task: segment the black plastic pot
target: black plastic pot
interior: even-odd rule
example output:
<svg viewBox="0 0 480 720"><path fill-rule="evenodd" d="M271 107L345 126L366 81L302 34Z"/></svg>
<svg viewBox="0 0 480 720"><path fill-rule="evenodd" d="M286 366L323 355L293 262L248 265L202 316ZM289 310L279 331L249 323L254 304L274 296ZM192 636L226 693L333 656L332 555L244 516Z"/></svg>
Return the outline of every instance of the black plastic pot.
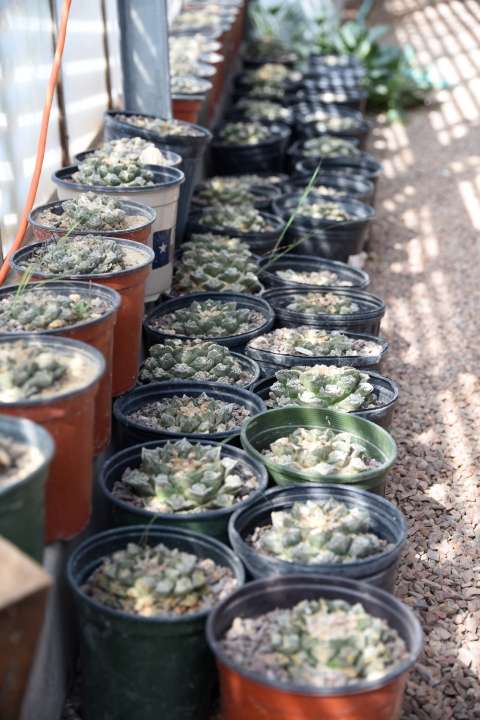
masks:
<svg viewBox="0 0 480 720"><path fill-rule="evenodd" d="M364 120L358 123L354 128L343 131L319 131L317 128L317 122L303 122L297 118L297 136L300 141L311 138L327 134L333 136L342 138L348 140L357 140L359 149L365 150L369 134L373 126L372 122Z"/></svg>
<svg viewBox="0 0 480 720"><path fill-rule="evenodd" d="M319 574L333 576L337 578L351 578L371 584L393 594L399 558L407 537L407 526L403 515L399 509L387 500L366 491L331 484L311 483L269 489L263 496L257 496L254 502L238 508L231 517L229 525L229 536L231 545L254 579L283 575L302 574L310 576ZM271 524L271 513L289 510L295 502L324 501L331 497L349 507L368 511L371 521L369 531L393 546L389 550L355 562L310 564L286 561L259 551L246 542L246 539L256 528Z"/></svg>
<svg viewBox="0 0 480 720"><path fill-rule="evenodd" d="M244 371L251 372L253 375L252 380L246 385L241 387L246 390L251 390L253 386L259 381L261 374L258 364L252 359L245 356L245 355L233 352L231 356L237 361ZM139 378L136 385L144 387L159 384L157 383L152 383L144 382ZM139 369L139 376L144 367L145 362L142 362Z"/></svg>
<svg viewBox="0 0 480 720"><path fill-rule="evenodd" d="M195 301L204 302L210 299L215 301L230 302L235 301L238 307L257 311L263 314L265 318L265 323L255 330L245 333L223 337L202 337L202 339L212 341L227 347L233 352L242 353L247 343L252 339L268 331L272 328L275 316L273 311L269 304L262 299L239 293L219 293L209 292L207 293L195 293L168 301L152 309L145 319L144 327L151 344L164 343L165 339L170 339L174 337L184 340L193 338L185 336L167 334L153 328L151 324L153 319L173 312L177 309L188 307Z"/></svg>
<svg viewBox="0 0 480 720"><path fill-rule="evenodd" d="M376 187L378 178L383 174L383 166L367 153L362 153L359 157L339 158L323 158L321 164L321 169L327 171L341 172L347 175L360 175L372 181ZM316 157L305 157L295 162L295 176L304 175L311 177L319 164L320 158Z"/></svg>
<svg viewBox="0 0 480 720"><path fill-rule="evenodd" d="M273 97L266 94L264 95L252 94L251 88L243 87L235 87L232 92L232 103L235 104L242 98L248 98L254 100L266 100L280 104L284 107L289 107L298 103L299 101L295 94L285 91L281 97Z"/></svg>
<svg viewBox="0 0 480 720"><path fill-rule="evenodd" d="M152 519L155 525L174 529L178 528L195 531L213 538L225 544L229 545L228 530L228 523L235 510L251 503L268 488L268 473L263 465L249 456L245 451L227 444L222 445L221 456L231 458L240 462L250 470L258 480L259 489L239 503L228 508L205 511L201 513L158 513L144 509L138 508L115 497L112 493L115 482L120 481L127 468L136 469L140 466L143 446L151 449L162 447L169 441L163 440L134 446L116 454L103 465L98 478L99 486L105 498L108 526L113 527L143 524L149 524ZM199 441L203 445L220 445L218 443L203 439Z"/></svg>
<svg viewBox="0 0 480 720"><path fill-rule="evenodd" d="M293 113L291 109L287 107L288 115L278 120L273 120L263 117L259 118L250 116L248 113L248 109L238 107L236 103L233 107L226 111L225 118L230 122L254 122L258 120L264 122L275 123L279 122L290 127L293 126L295 121ZM249 99L255 99L254 97ZM276 102L274 99L272 102Z"/></svg>
<svg viewBox="0 0 480 720"><path fill-rule="evenodd" d="M203 392L215 399L244 406L249 409L252 416L264 411L266 407L264 402L250 391L234 386L224 385L219 383L183 382L174 381L167 383L152 384L145 386L138 386L115 400L113 411L122 431L123 447L130 447L137 444L158 440L177 440L185 437L192 442L208 439L218 442L226 439L239 437L240 429L209 434L179 433L153 429L140 424L128 419L128 415L145 405L177 396L199 397Z"/></svg>
<svg viewBox="0 0 480 720"><path fill-rule="evenodd" d="M0 433L26 446L37 455L32 463L30 471L18 472L18 477L10 480L3 480L0 484L0 534L42 565L44 544L44 519L45 515L44 502L44 487L47 479L49 465L55 451L55 445L51 435L42 427L28 420L6 415L0 417Z"/></svg>
<svg viewBox="0 0 480 720"><path fill-rule="evenodd" d="M318 288L313 291L301 288L273 288L265 292L265 300L270 303L275 313L277 327L295 328L301 325L306 325L330 331L335 330L370 334L378 337L381 320L385 313L385 302L379 297L370 293L348 288ZM318 295L325 295L329 293L348 298L359 306L359 312L354 314L335 315L302 313L286 309L296 296L306 296L309 292Z"/></svg>
<svg viewBox="0 0 480 720"><path fill-rule="evenodd" d="M362 89L338 87L340 88L318 89L309 88L299 89L295 94L296 102L307 102L311 104L333 104L350 108L358 111L364 114L365 112L368 93Z"/></svg>
<svg viewBox="0 0 480 720"><path fill-rule="evenodd" d="M234 230L224 229L218 229L199 224L199 221L202 215L202 211L194 211L190 213L186 229L186 236L189 241L192 234L212 233L218 235L238 238L242 241L248 244L252 252L256 255L264 255L273 251L285 226L285 222L278 214L272 214L264 212L260 213L264 218L272 229L261 232L252 232L242 233Z"/></svg>
<svg viewBox="0 0 480 720"><path fill-rule="evenodd" d="M338 262L312 256L301 257L287 253L270 264L271 258L262 258L259 262L260 278L267 288L279 287L283 288L306 289L313 291L318 290L320 286L316 285L302 284L282 279L277 275L276 271L289 269L299 272L315 272L328 271L336 273L340 281L349 281L354 289L362 290L370 284L370 278L366 272L343 263ZM262 270L268 263L268 269ZM328 286L335 289L339 286Z"/></svg>
<svg viewBox="0 0 480 720"><path fill-rule="evenodd" d="M375 215L375 211L371 206L352 198L333 196L327 198L319 196L314 197L310 195L304 200L304 204L310 204L333 201L357 219L351 221L337 222L329 220L317 220L297 215L286 232L282 241L283 246L294 245L290 252L296 255L321 257L342 262L347 262L350 255L356 255L362 251L365 244L367 227ZM284 195L277 201L272 202L274 211L286 221L292 215L300 200L303 192L299 191ZM299 240L303 241L295 245Z"/></svg>
<svg viewBox="0 0 480 720"><path fill-rule="evenodd" d="M349 366L362 369L368 372L372 370L378 371L388 352L388 343L385 338L377 337L372 335L347 332L346 335L350 338L374 342L382 347L378 355L334 356L323 357L319 356L313 357L289 355L283 355L265 350L261 350L251 347L249 343L245 349L245 354L253 359L258 363L263 376L269 377L282 368L289 368L297 365L310 366L319 364L339 366Z"/></svg>
<svg viewBox="0 0 480 720"><path fill-rule="evenodd" d="M316 68L320 71L324 69L324 74L329 76L333 74L341 74L347 71L354 71L358 74L366 75L366 69L364 61L352 55L341 53L326 52L322 53L313 53L309 55L308 62L309 67ZM333 65L328 63L328 58L334 55L339 58L339 64Z"/></svg>
<svg viewBox="0 0 480 720"><path fill-rule="evenodd" d="M185 181L180 188L180 193L177 217L176 236L181 239L184 231L197 174L199 173L203 155L212 137L211 133L205 128L181 121L177 121L184 125L188 125L203 133L198 137L164 135L132 125L117 119L118 111L111 110L104 113L105 131L105 142L126 137L130 138L139 136L151 142L161 150L168 150L179 154L182 158L180 169L185 173ZM129 116L139 114L131 112L122 112L121 114ZM141 114L145 117L153 118L153 115Z"/></svg>
<svg viewBox="0 0 480 720"><path fill-rule="evenodd" d="M314 181L314 188L322 185L346 193L346 196L338 195L340 197L346 197L355 199L370 205L375 193L375 186L372 181L360 175L339 175L327 171L323 172L320 170ZM305 176L295 177L290 181L291 192L298 192L297 188L303 191L310 182L311 177ZM318 195L311 192L311 197L314 198Z"/></svg>
<svg viewBox="0 0 480 720"><path fill-rule="evenodd" d="M180 168L183 160L180 154L166 150L162 148L161 150L164 156L168 162L168 167ZM97 147L79 153L73 156L73 160L74 164L79 165L95 152L102 149L101 147ZM154 166L157 167L164 167L162 166Z"/></svg>
<svg viewBox="0 0 480 720"><path fill-rule="evenodd" d="M254 207L267 212L271 212L272 201L278 199L282 194L282 190L278 185L268 184L262 185L250 185L249 192L259 199L254 201ZM206 188L206 183L201 183L196 186L192 200L192 209L196 210L211 205L208 201L200 197L198 193Z"/></svg>
<svg viewBox="0 0 480 720"><path fill-rule="evenodd" d="M297 162L302 161L308 158L315 162L315 168L320 164L322 170L332 167L336 169L338 165L344 164L344 161L349 161L361 159L365 159L366 156L371 157L367 153L360 151L358 155L343 157L344 156L334 157L324 157L320 155L304 155L303 148L305 140L296 140L288 149L287 154L291 162L292 168L295 168ZM355 139L352 139L353 144L356 145Z"/></svg>
<svg viewBox="0 0 480 720"><path fill-rule="evenodd" d="M244 67L248 69L254 69L266 64L281 64L286 66L292 69L298 60L298 56L294 53L290 53L288 56L284 56L282 59L274 58L261 58L263 59L254 58L245 53L241 57Z"/></svg>
<svg viewBox="0 0 480 720"><path fill-rule="evenodd" d="M129 543L147 542L152 547L160 543L213 561L232 570L239 587L244 583L244 571L241 563L229 548L213 539L190 531L153 526L134 526L110 530L91 537L74 550L67 567L67 578L74 595L80 638L80 652L82 667L82 713L90 720L104 720L109 716L118 720L157 720L162 717L172 720L204 720L208 714L210 699L216 676L213 658L205 640L205 622L209 611L171 618L138 616L109 608L94 601L81 588L107 555L126 548Z"/></svg>
<svg viewBox="0 0 480 720"><path fill-rule="evenodd" d="M388 378L368 370L370 381L374 388L374 393L383 405L377 408L353 411L350 414L362 417L372 422L389 431L392 423L395 408L398 402L398 389L394 382ZM270 388L276 381L275 375L261 379L250 388L253 393L257 395L266 403L270 396ZM298 366L303 366L303 360L299 358ZM320 361L315 364L325 364Z"/></svg>
<svg viewBox="0 0 480 720"><path fill-rule="evenodd" d="M216 658L220 674L222 699L236 720L247 720L261 718L265 720L303 720L344 718L390 720L398 720L408 671L421 654L423 637L421 625L410 608L381 589L359 581L322 575L310 577L303 575L290 575L258 580L248 584L235 592L213 610L207 622L207 641ZM320 600L344 600L351 605L360 603L369 614L383 619L397 631L407 646L408 654L399 664L378 679L338 687L314 687L274 681L245 669L236 663L223 651L222 640L236 618L254 618L279 608L291 608L303 600Z"/></svg>
<svg viewBox="0 0 480 720"><path fill-rule="evenodd" d="M211 146L211 156L215 174L222 175L263 172L282 172L284 168L284 158L291 131L287 126L280 123L265 123L273 133L271 137L255 145L232 145L224 144L214 136ZM223 123L216 128L216 133L226 124Z"/></svg>

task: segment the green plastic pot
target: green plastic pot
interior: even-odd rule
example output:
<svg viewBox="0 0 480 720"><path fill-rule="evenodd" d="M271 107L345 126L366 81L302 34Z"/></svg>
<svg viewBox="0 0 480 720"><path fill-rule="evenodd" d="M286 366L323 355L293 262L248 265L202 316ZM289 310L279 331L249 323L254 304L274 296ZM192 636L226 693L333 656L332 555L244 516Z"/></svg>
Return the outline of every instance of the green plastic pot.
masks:
<svg viewBox="0 0 480 720"><path fill-rule="evenodd" d="M205 625L209 610L172 618L144 617L109 608L100 604L85 594L81 588L105 557L126 547L129 542L139 543L146 540L151 547L161 543L169 547L196 554L199 558L210 558L216 563L230 568L237 580L237 587L241 587L245 579L243 566L230 549L213 539L190 531L170 529L144 525L119 528L101 533L86 540L72 553L67 568L67 578L74 595L80 638L80 653L82 668L82 715L87 720L206 720L216 676L214 660L205 640Z"/></svg>
<svg viewBox="0 0 480 720"><path fill-rule="evenodd" d="M105 463L100 472L98 479L99 486L104 496L109 527L113 527L152 523L167 528L180 528L194 531L214 538L220 542L230 545L228 537L228 524L233 512L248 505L256 499L267 489L268 475L264 466L241 449L227 445L223 446L221 457L230 457L242 463L257 477L259 489L242 501L227 508L206 511L201 513L156 513L150 510L136 507L115 497L112 493L115 482L120 481L127 468L137 469L140 465L143 446L150 449L163 447L169 440L158 440L152 442L133 446L116 454ZM203 445L218 446L218 443L205 439L197 441Z"/></svg>
<svg viewBox="0 0 480 720"><path fill-rule="evenodd" d="M397 446L390 434L376 424L362 418L338 411L313 408L290 407L285 408L269 410L253 417L243 426L240 434L242 446L250 455L264 464L273 480L279 485L288 485L294 483L321 482L340 484L384 495L386 478L396 458ZM275 441L290 434L298 428L308 428L331 429L336 432L348 432L353 436L355 441L363 445L368 456L380 462L381 466L353 475L320 475L289 469L265 457L261 451L268 448Z"/></svg>
<svg viewBox="0 0 480 720"><path fill-rule="evenodd" d="M49 464L54 454L55 446L51 435L43 428L29 420L8 416L0 416L0 433L38 451L38 462L34 464L29 472L21 474L16 479L0 482L0 534L38 562L42 564L44 543L44 488L48 473Z"/></svg>

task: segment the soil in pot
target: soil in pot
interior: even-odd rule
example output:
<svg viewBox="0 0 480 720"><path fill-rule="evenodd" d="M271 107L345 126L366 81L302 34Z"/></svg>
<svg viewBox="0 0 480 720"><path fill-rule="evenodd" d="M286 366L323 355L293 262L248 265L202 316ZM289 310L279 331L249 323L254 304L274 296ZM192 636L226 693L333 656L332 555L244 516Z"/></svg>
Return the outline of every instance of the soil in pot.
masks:
<svg viewBox="0 0 480 720"><path fill-rule="evenodd" d="M282 172L284 168L284 155L291 132L287 126L279 123L258 122L239 122L233 123L227 123L219 127L211 145L211 152L212 160L216 174L225 175L239 173L274 172Z"/></svg>
<svg viewBox="0 0 480 720"><path fill-rule="evenodd" d="M314 198L318 196L327 197L333 196L347 198L352 198L370 204L374 196L375 188L373 182L359 175L343 175L328 171L324 172L320 171L315 180L314 185L310 191L310 195ZM292 179L290 187L294 193L299 188L305 189L309 183L310 178L306 176Z"/></svg>
<svg viewBox="0 0 480 720"><path fill-rule="evenodd" d="M248 421L242 429L241 439L244 449L266 465L268 471L277 484L282 485L309 481L337 483L368 490L383 496L386 478L396 458L396 445L392 437L380 427L364 419L348 413L316 408L291 407L271 410Z"/></svg>
<svg viewBox="0 0 480 720"><path fill-rule="evenodd" d="M301 574L255 581L234 593L212 613L207 624L207 640L216 656L221 680L222 707L225 720L248 720L260 712L266 720L295 720L348 718L352 720L399 720L408 670L417 659L422 649L422 629L412 611L383 590L350 579L335 579L321 574L309 579ZM381 641L370 646L365 638L373 635ZM312 649L309 653L298 654L299 645ZM376 658L373 666L368 659Z"/></svg>
<svg viewBox="0 0 480 720"><path fill-rule="evenodd" d="M215 679L214 662L205 640L205 620L213 605L245 581L242 565L227 547L209 537L189 531L153 526L137 526L110 530L87 540L75 550L69 562L67 576L74 595L80 631L80 648L82 668L82 707L86 717L101 720L109 713L119 720L154 720L161 715L173 720L205 720ZM116 590L112 576L123 571L129 569L129 581L123 572L122 587L130 587L130 600Z"/></svg>
<svg viewBox="0 0 480 720"><path fill-rule="evenodd" d="M244 97L239 99L229 112L228 117L232 120L239 120L243 122L263 121L284 123L289 124L293 124L293 114L290 108L283 107L281 104L268 100L260 100L249 97Z"/></svg>
<svg viewBox="0 0 480 720"><path fill-rule="evenodd" d="M196 209L212 205L251 205L258 209L270 210L272 200L281 196L281 190L276 185L263 182L263 178L258 178L253 175L241 175L228 177L216 176L207 180L196 187L193 202Z"/></svg>
<svg viewBox="0 0 480 720"><path fill-rule="evenodd" d="M407 537L407 526L401 511L383 498L368 492L330 484L312 484L273 488L245 507L238 508L232 517L229 530L232 545L254 578L291 574L322 574L359 579L393 594L398 562Z"/></svg>
<svg viewBox="0 0 480 720"><path fill-rule="evenodd" d="M102 469L99 479L99 484L106 498L110 526L147 523L154 517L155 524L192 530L206 534L228 544L228 521L235 509L250 503L268 486L268 476L264 467L240 449L203 440L194 444L184 439L171 443L167 441L157 441L125 450L114 456ZM154 480L159 467L168 480L162 487Z"/></svg>
<svg viewBox="0 0 480 720"><path fill-rule="evenodd" d="M370 283L370 278L366 272L343 263L310 256L298 256L287 254L260 259L258 273L263 283L269 287L292 287L313 290L323 287L352 287L360 290L365 288Z"/></svg>
<svg viewBox="0 0 480 720"><path fill-rule="evenodd" d="M19 280L27 268L31 266L33 280L52 279L59 275L73 279L84 280L89 277L93 277L96 283L106 286L118 291L122 299L114 330L112 382L112 396L120 395L135 386L140 358L141 326L144 310L145 284L155 255L149 247L127 240L110 239L99 236L84 236L56 242L35 243L12 254L9 261Z"/></svg>
<svg viewBox="0 0 480 720"><path fill-rule="evenodd" d="M112 412L112 368L114 329L117 313L121 303L121 296L113 289L90 283L59 281L51 281L45 284L20 286L8 286L0 289L0 333L19 335L32 332L68 338L84 342L101 352L105 361L105 371L101 379L95 401L94 454L98 455L106 448L110 440Z"/></svg>
<svg viewBox="0 0 480 720"><path fill-rule="evenodd" d="M190 214L187 229L187 235L189 239L195 234L206 232L221 235L226 235L238 238L248 244L252 252L257 255L263 255L271 252L278 246L278 242L286 223L280 216L260 211L249 205L224 205L222 206L211 206L199 211L194 211Z"/></svg>
<svg viewBox="0 0 480 720"><path fill-rule="evenodd" d="M52 462L46 487L46 541L51 542L58 539L70 539L80 532L86 524L90 513L95 399L100 379L105 369L104 357L97 350L83 343L67 339L26 334L20 341L13 337L3 339L0 345L0 414L24 417L38 423L50 432L55 442L56 452Z"/></svg>
<svg viewBox="0 0 480 720"><path fill-rule="evenodd" d="M240 352L251 338L272 327L274 316L269 305L261 299L235 293L197 293L169 301L154 309L146 316L145 327L150 339L155 342L163 342L166 337L174 336L180 340L198 338L205 340L212 340Z"/></svg>
<svg viewBox="0 0 480 720"><path fill-rule="evenodd" d="M50 462L55 452L55 447L51 436L45 429L28 420L9 416L0 416L0 535L16 545L42 565L45 532L44 523L44 490Z"/></svg>

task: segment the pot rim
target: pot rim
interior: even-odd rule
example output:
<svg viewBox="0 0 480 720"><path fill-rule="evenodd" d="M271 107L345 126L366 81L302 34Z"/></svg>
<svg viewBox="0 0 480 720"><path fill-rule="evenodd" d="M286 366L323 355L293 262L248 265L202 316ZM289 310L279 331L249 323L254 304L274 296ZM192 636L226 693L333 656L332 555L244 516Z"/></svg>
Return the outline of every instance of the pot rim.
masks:
<svg viewBox="0 0 480 720"><path fill-rule="evenodd" d="M259 270L263 272L266 279L270 276L275 277L274 270L275 263L279 262L279 270L283 263L290 263L293 259L293 265L298 264L307 264L312 263L312 270L315 270L315 265L319 264L323 264L326 270L337 271L347 270L354 273L365 287L370 283L370 276L362 269L353 267L339 261L331 260L314 256L296 256L294 255L289 257L285 254L277 257L272 255L261 258L258 263ZM296 283L293 281L283 281L285 284L285 288L291 287L309 289L332 288L340 289L340 286L325 286L311 285L303 283ZM272 261L267 270L263 270L263 266L270 261ZM321 267L318 267L318 271L321 271ZM355 285L349 289L355 289Z"/></svg>
<svg viewBox="0 0 480 720"><path fill-rule="evenodd" d="M333 288L323 287L314 290L291 287L276 287L268 289L264 295L265 299L272 306L277 318L277 313L281 313L283 316L314 317L328 325L345 320L346 321L362 320L370 318L376 318L379 313L383 317L386 310L386 303L382 298L366 291L353 288L339 287L334 286ZM289 310L283 303L296 295L305 296L310 294L321 295L331 294L348 298L368 306L356 313L342 314L316 314L293 310Z"/></svg>
<svg viewBox="0 0 480 720"><path fill-rule="evenodd" d="M140 113L129 111L109 110L104 113L104 117L113 120L117 123L130 129L133 128L139 131L145 131L154 133L161 138L167 139L171 138L174 141L180 139L184 141L199 141L203 142L212 138L212 133L207 129L199 125L176 119L175 120L178 124L191 126L202 133L201 136L192 136L172 135L161 133L157 131L139 127L119 119L117 116L121 115L132 116L139 116L154 119L163 119L158 116L146 113Z"/></svg>
<svg viewBox="0 0 480 720"><path fill-rule="evenodd" d="M291 129L280 121L271 122L260 119L251 122L258 122L267 127L272 131L272 135L264 140L256 144L242 143L231 143L227 144L218 139L218 135L215 134L210 146L216 148L231 151L240 150L262 148L263 146L270 145L281 140L288 138L291 134ZM220 127L229 124L234 124L235 121L228 121L220 124ZM217 125L216 132L217 133L219 129Z"/></svg>
<svg viewBox="0 0 480 720"><path fill-rule="evenodd" d="M63 167L51 174L51 179L54 184L68 188L87 192L91 191L97 194L130 194L134 195L142 193L156 193L160 191L171 189L180 185L185 181L185 174L180 170L170 166L163 166L146 164L146 168L158 174L162 171L168 174L173 173L166 182L157 182L152 185L138 186L100 186L80 184L67 179L73 175L78 169L78 165Z"/></svg>
<svg viewBox="0 0 480 720"><path fill-rule="evenodd" d="M37 423L25 418L7 415L0 415L0 432L7 434L11 433L12 425L17 426L19 431L26 435L30 431L38 436L38 443L36 446L31 444L28 439L16 440L14 441L26 445L28 448L35 447L41 451L42 458L38 466L23 476L18 479L13 478L7 481L0 482L0 497L7 494L12 490L16 489L29 482L33 476L38 474L44 471L51 461L55 452L55 442L49 432L43 427ZM1 429L3 424L5 428Z"/></svg>
<svg viewBox="0 0 480 720"><path fill-rule="evenodd" d="M269 224L277 226L270 230L241 232L231 229L224 228L220 230L206 225L200 225L199 220L202 216L203 208L197 210L195 209L188 214L187 224L194 224L204 230L204 233L212 232L213 234L228 235L231 237L237 237L241 240L252 235L261 237L274 233L281 232L286 224L285 220L279 215L258 210L259 213ZM202 234L201 229L200 231L194 230L194 234ZM275 202L274 198L271 203ZM283 195L278 196L283 198Z"/></svg>
<svg viewBox="0 0 480 720"><path fill-rule="evenodd" d="M423 633L419 622L411 610L394 596L377 587L359 581L342 578L338 589L342 594L346 591L357 596L356 601L360 602L369 597L381 604L385 604L387 600L396 606L397 614L404 617L414 628L414 638L408 657L394 669L377 679L370 681L362 681L350 686L319 688L288 683L281 683L262 678L232 661L222 649L213 627L217 615L242 591L250 599L268 593L270 578L252 581L235 591L218 605L214 607L207 621L206 632L207 641L216 659L236 673L257 684L285 693L318 697L353 695L376 690L385 686L405 673L417 659L421 652ZM310 579L304 575L293 574L275 579L278 583L281 578L287 592L290 587L304 587L306 590L317 587L319 591L318 596L322 597L322 590L329 589L335 590L335 577L319 574Z"/></svg>
<svg viewBox="0 0 480 720"><path fill-rule="evenodd" d="M154 440L147 443L140 443L125 449L115 454L102 466L98 478L98 482L103 493L114 503L139 515L139 521L158 517L172 519L176 518L187 521L196 521L202 518L211 519L231 514L238 508L245 507L245 503L251 502L265 492L268 486L268 472L265 467L243 449L212 440L200 439L195 442L205 445L219 446L234 458L237 451L246 457L247 463L244 458L239 458L239 462L248 467L248 462L252 463L258 481L259 487L238 503L229 507L204 511L200 513L166 513L136 507L127 502L115 497L106 485L106 475L115 459L138 448L147 448L152 449L166 445L170 440Z"/></svg>
<svg viewBox="0 0 480 720"><path fill-rule="evenodd" d="M165 167L178 167L182 161L182 157L177 153L163 148L161 151L166 158L171 160L171 163L167 165L151 165L151 167L159 168L161 169ZM73 155L73 162L77 164L78 167L85 159L99 150L103 150L103 146L96 146L80 152ZM129 140L132 138L127 138L125 139Z"/></svg>

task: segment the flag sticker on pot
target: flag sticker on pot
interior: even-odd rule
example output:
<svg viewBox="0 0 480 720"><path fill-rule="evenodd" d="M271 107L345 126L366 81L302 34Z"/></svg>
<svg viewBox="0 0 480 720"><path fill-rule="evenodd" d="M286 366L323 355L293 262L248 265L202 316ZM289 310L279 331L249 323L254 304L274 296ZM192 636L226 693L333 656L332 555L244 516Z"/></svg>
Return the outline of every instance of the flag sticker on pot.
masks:
<svg viewBox="0 0 480 720"><path fill-rule="evenodd" d="M155 256L152 266L152 269L158 269L172 262L174 258L175 242L175 227L167 230L159 231L153 233L153 249Z"/></svg>

